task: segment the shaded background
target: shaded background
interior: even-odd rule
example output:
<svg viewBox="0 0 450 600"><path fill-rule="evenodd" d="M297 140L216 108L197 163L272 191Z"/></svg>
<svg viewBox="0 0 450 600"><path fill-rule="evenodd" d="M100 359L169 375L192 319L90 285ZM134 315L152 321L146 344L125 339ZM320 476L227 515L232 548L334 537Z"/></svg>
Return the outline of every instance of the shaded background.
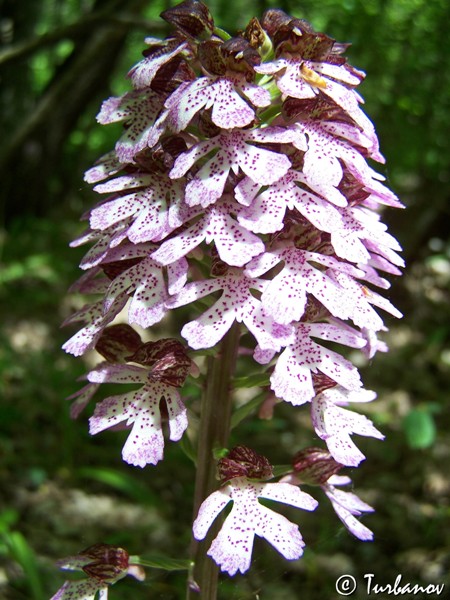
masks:
<svg viewBox="0 0 450 600"><path fill-rule="evenodd" d="M84 250L70 250L67 243L83 229L78 218L96 199L83 181L83 173L98 156L112 148L121 126L100 127L94 119L102 99L129 89L124 74L140 57L145 35L164 36L168 31L157 15L171 3L140 0L3 0L0 4L1 201L0 346L0 597L9 600L46 600L65 580L53 566L54 560L100 541L117 544L143 555L155 552L184 559L189 544L193 469L177 445L169 444L163 464L142 471L125 465L120 459L121 433L105 433L90 439L85 418L72 423L64 398L79 388L75 379L85 371L92 356L84 362L65 355L59 348L70 334L58 325L74 308L65 291L78 274L77 265ZM383 216L404 247L407 274L393 284L389 297L405 315L403 322L389 322L390 354L377 356L371 365L361 365L366 387L377 390L380 399L366 410L386 435L386 441L356 440L369 459L353 474L356 492L377 509L363 521L375 532L375 543L362 543L350 537L324 501L313 516L283 511L301 526L308 548L302 560L287 564L265 543L256 542L253 565L247 577L222 580L220 591L222 599L273 598L280 600L338 598L333 585L338 576L351 572L361 584L352 598L367 598L363 574L374 573L377 584L392 583L400 572L410 583L447 583L446 593L450 593L449 424L450 353L449 284L449 176L450 4L444 0L305 0L301 3L252 1L231 9L227 0L208 2L217 24L233 33L269 6L278 6L341 41L350 41L349 61L369 74L359 89L366 100L366 112L374 120L387 161L384 171L389 183L409 209L388 212ZM293 449L312 444L305 411L279 407L270 423L254 418L243 424L236 439L260 450L273 446L272 462L285 463ZM151 570L144 585L128 579L111 590L112 599L183 598L184 574Z"/></svg>

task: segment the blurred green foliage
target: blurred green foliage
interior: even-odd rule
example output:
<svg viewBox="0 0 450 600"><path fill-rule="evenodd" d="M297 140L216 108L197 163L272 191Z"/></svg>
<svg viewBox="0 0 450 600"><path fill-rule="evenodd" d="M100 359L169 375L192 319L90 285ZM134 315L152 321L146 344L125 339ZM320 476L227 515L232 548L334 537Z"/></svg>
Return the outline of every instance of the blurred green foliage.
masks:
<svg viewBox="0 0 450 600"><path fill-rule="evenodd" d="M2 323L0 338L0 597L10 600L48 598L63 582L52 561L100 541L124 545L134 554L187 558L195 453L186 437L181 445L168 444L164 464L141 471L122 464L119 445L124 433L112 432L89 438L85 416L72 423L63 399L78 388L76 380L89 366L64 354L59 348L68 335L58 325L75 308L65 292L76 276L82 250L69 250L68 243L81 229L77 219L95 200L82 181L83 171L114 144L119 127L99 127L94 118L103 99L129 89L124 73L140 58L144 36L165 36L167 28L157 15L171 3L164 0L2 0L0 68L1 149L0 300ZM374 120L387 161L386 176L409 210L385 213L393 234L403 243L408 264L406 276L392 287L391 300L406 314L403 323L390 322L389 353L362 367L367 387L377 390L380 399L366 410L387 435L387 441L357 440L369 459L353 476L356 488L378 511L365 522L375 531L376 541L367 545L350 538L325 503L315 515L303 515L301 528L309 547L303 560L291 564L279 559L267 544L256 543L254 564L248 577L221 581L221 599L237 600L261 598L326 600L334 596L334 580L347 571L359 577L372 571L387 584L400 572L412 581L441 583L450 570L449 487L445 466L450 458L448 395L450 387L450 246L448 242L450 157L449 140L450 39L447 33L450 4L443 0L305 0L300 4L289 1L249 0L238 8L223 0L210 0L209 5L218 25L233 32L268 7L279 7L352 46L347 52L350 62L368 73L361 87L368 114ZM240 434L230 442L243 441L261 452L272 445L272 460L284 465L294 450L312 441L306 413L278 405L270 422L256 418L262 399L250 391L233 417ZM183 598L185 574L151 569L144 585L128 578L111 591L111 598ZM240 373L237 386L261 385L267 382L257 375L250 381ZM200 390L194 384L188 389L189 402L196 403ZM353 597L367 598L362 591Z"/></svg>

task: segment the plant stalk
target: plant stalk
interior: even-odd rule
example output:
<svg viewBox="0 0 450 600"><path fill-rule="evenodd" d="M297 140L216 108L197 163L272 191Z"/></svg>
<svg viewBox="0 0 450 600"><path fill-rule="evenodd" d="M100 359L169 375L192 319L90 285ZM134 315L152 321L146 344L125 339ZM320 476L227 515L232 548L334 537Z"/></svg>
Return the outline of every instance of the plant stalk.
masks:
<svg viewBox="0 0 450 600"><path fill-rule="evenodd" d="M216 462L213 455L214 449L227 447L230 430L230 426L232 403L232 385L238 349L240 333L239 325L236 321L222 341L217 355L213 357L208 357L206 383L201 405L201 414L198 444L197 467L194 502L194 519L203 500L218 488L218 484L216 477ZM217 534L221 524L219 517L211 528L205 539L200 542L193 540L191 548L191 557L195 564L190 582L188 581L187 600L216 600L219 569L212 559L206 555L212 540ZM200 595L193 589L192 580L200 587Z"/></svg>

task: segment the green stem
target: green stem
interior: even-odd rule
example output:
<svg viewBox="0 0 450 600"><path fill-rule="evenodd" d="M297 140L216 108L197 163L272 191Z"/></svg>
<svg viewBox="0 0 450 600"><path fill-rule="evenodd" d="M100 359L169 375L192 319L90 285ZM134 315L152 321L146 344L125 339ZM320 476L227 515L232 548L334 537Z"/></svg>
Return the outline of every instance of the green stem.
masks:
<svg viewBox="0 0 450 600"><path fill-rule="evenodd" d="M239 325L235 322L223 340L216 356L207 358L207 367L206 384L201 406L201 415L198 444L198 456L194 503L194 519L203 500L217 489L216 464L213 454L215 449L227 447L230 429L232 401L232 384L235 368L240 334ZM188 585L187 600L215 600L217 595L218 573L218 567L207 555L207 551L220 526L220 518L209 531L205 540L198 542L193 540L191 551L191 558L195 563L192 578L201 590L200 596Z"/></svg>

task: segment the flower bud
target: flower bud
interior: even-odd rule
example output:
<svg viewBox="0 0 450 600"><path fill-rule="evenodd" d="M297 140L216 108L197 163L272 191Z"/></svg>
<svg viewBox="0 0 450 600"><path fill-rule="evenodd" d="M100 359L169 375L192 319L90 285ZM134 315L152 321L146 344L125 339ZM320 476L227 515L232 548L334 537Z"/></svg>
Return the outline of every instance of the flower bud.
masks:
<svg viewBox="0 0 450 600"><path fill-rule="evenodd" d="M338 384L333 379L326 375L320 372L312 373L312 378L314 390L317 395L328 389L335 387Z"/></svg>
<svg viewBox="0 0 450 600"><path fill-rule="evenodd" d="M235 447L229 452L227 456L219 460L217 466L219 478L222 484L234 478L243 477L250 479L264 480L269 479L273 476L273 472L272 467L267 458L257 453L253 450L245 446L240 445Z"/></svg>
<svg viewBox="0 0 450 600"><path fill-rule="evenodd" d="M329 452L315 447L309 447L297 453L292 460L294 471L301 481L307 484L314 485L322 485L326 483L331 476L339 472L344 465L336 462Z"/></svg>
<svg viewBox="0 0 450 600"><path fill-rule="evenodd" d="M250 46L258 51L261 57L266 58L273 50L272 43L269 37L262 27L258 19L254 16L249 22L243 34L245 39L249 42Z"/></svg>
<svg viewBox="0 0 450 600"><path fill-rule="evenodd" d="M127 360L141 364L141 365L151 367L149 378L155 381L159 381L173 387L182 387L187 376L191 370L192 362L188 356L184 347L178 340L171 338L167 338L152 342L148 342L141 345L133 355L127 357Z"/></svg>
<svg viewBox="0 0 450 600"><path fill-rule="evenodd" d="M83 571L91 577L108 584L114 583L126 575L129 567L129 554L125 549L107 544L100 543L89 547L73 557L69 557L69 565L78 563ZM60 566L64 568L66 565L59 561Z"/></svg>
<svg viewBox="0 0 450 600"><path fill-rule="evenodd" d="M174 26L179 30L189 37L204 40L209 38L214 30L214 21L206 5L198 0L186 0L176 6L162 12L160 16L166 21Z"/></svg>
<svg viewBox="0 0 450 600"><path fill-rule="evenodd" d="M131 352L135 352L142 343L140 336L132 327L126 324L117 324L105 328L95 346L95 350L110 362L114 363L121 362L125 362L127 356Z"/></svg>

